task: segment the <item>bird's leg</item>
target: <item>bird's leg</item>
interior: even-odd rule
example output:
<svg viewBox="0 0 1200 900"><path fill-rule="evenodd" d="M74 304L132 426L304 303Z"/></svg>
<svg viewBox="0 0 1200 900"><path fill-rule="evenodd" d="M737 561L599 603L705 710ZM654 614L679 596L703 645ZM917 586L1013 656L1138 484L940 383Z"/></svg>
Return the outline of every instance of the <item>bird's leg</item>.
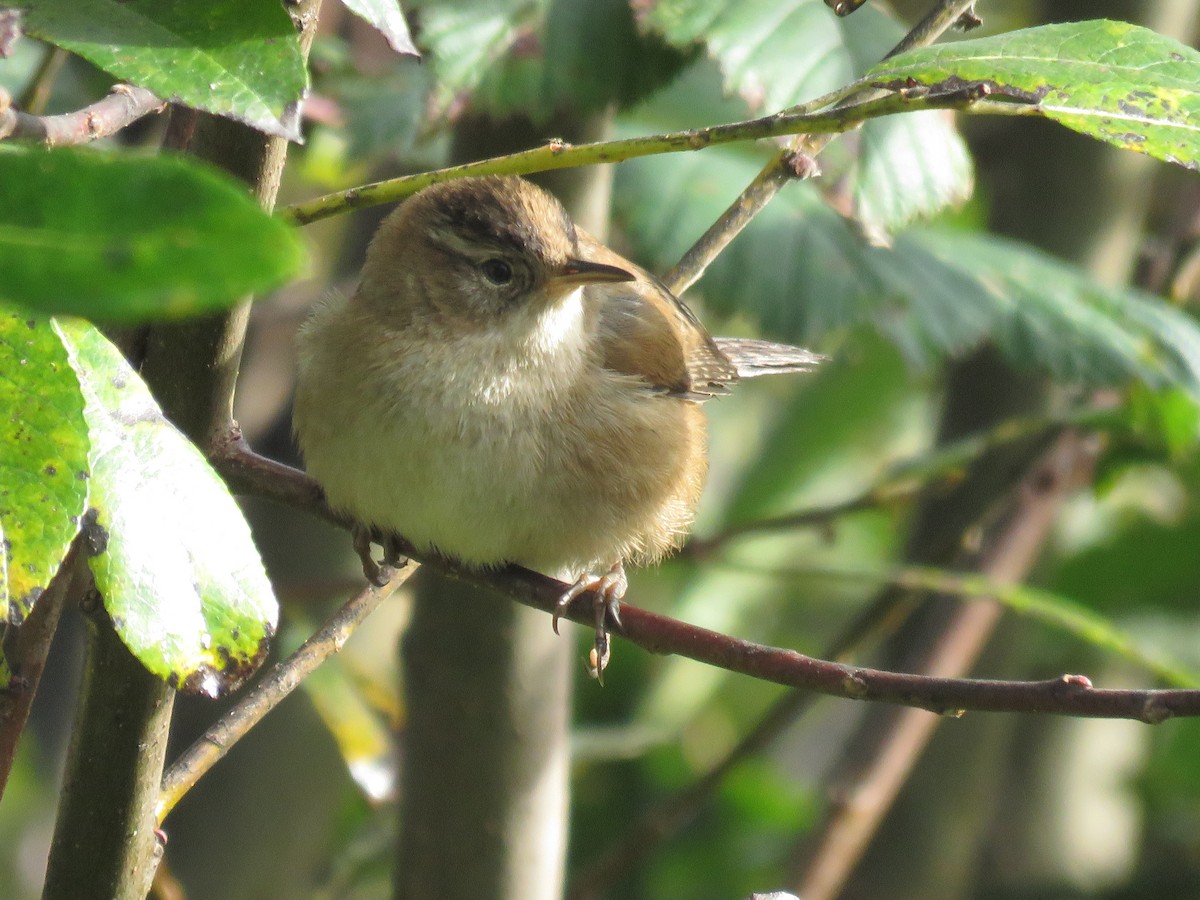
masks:
<svg viewBox="0 0 1200 900"><path fill-rule="evenodd" d="M376 563L371 554L371 546L373 535L371 527L356 522L351 529L353 545L362 565L363 574L369 582L377 587L383 586L387 581L387 577L380 565ZM389 563L386 555L388 551L385 545L385 566Z"/></svg>
<svg viewBox="0 0 1200 900"><path fill-rule="evenodd" d="M620 601L627 589L628 583L622 564L619 560L602 577L584 573L560 598L556 605L552 621L553 630L558 634L558 619L575 598L588 591L594 591L595 633L595 645L589 654L588 669L590 675L602 682L603 672L608 663L611 651L607 625L609 619L620 628L621 624L619 613Z"/></svg>
<svg viewBox="0 0 1200 900"><path fill-rule="evenodd" d="M408 558L403 551L403 542L396 534L389 532L382 538L381 545L383 549L382 565L398 569L403 568L408 562Z"/></svg>

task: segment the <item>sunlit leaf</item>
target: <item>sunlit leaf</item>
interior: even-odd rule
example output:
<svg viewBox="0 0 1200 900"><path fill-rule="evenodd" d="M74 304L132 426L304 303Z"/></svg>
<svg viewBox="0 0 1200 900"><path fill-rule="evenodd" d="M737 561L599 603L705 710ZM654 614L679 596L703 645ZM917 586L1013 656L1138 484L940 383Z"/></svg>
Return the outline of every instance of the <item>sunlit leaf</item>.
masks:
<svg viewBox="0 0 1200 900"><path fill-rule="evenodd" d="M195 447L163 417L145 385L120 354L96 329L75 318L55 323L85 396L92 475L89 522L90 563L106 608L120 637L148 670L184 690L215 696L241 683L263 659L277 619L277 605L247 525L234 499Z"/></svg>

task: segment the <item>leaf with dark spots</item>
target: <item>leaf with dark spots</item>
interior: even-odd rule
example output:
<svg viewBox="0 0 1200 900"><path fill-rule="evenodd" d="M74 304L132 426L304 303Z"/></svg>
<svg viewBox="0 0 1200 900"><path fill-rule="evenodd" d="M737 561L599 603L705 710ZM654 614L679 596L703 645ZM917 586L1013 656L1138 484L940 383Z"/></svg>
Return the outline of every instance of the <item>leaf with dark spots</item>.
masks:
<svg viewBox="0 0 1200 900"><path fill-rule="evenodd" d="M1147 29L1123 22L1095 20L1037 27L989 37L918 49L890 58L869 71L863 81L891 87L921 85L933 89L958 81L988 84L992 96L1027 104L1038 114L1092 137L1189 168L1200 168L1200 52Z"/></svg>
<svg viewBox="0 0 1200 900"><path fill-rule="evenodd" d="M88 484L70 473L87 470L88 438L78 381L68 363L67 354L48 321L0 308L0 486L0 533L4 540L5 555L0 562L0 600L10 622L20 624L57 570L75 534L87 500Z"/></svg>

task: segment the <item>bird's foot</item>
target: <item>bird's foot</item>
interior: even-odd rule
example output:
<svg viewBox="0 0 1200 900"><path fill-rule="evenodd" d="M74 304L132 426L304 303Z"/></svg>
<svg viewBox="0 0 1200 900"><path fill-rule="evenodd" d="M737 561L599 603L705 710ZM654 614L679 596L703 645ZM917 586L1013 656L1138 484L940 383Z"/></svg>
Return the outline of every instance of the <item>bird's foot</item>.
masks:
<svg viewBox="0 0 1200 900"><path fill-rule="evenodd" d="M608 663L611 653L610 641L607 626L609 619L619 628L621 624L619 613L620 601L627 589L628 583L622 564L618 561L608 572L601 576L586 574L580 577L559 599L556 605L552 621L553 630L558 634L558 620L573 600L581 594L590 591L594 592L595 644L590 652L587 666L589 675L602 683L603 673Z"/></svg>
<svg viewBox="0 0 1200 900"><path fill-rule="evenodd" d="M353 545L362 565L364 575L371 584L377 587L382 587L389 581L394 569L402 568L408 560L401 552L401 546L397 538L390 534L379 537L370 526L355 524L352 529ZM372 541L379 543L384 551L380 564L375 561L371 552Z"/></svg>

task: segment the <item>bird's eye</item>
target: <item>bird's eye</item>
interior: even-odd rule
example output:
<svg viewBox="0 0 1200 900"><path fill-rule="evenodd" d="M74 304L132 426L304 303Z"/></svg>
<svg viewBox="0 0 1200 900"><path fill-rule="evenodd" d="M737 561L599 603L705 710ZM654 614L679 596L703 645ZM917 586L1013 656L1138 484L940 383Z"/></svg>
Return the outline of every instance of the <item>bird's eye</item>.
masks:
<svg viewBox="0 0 1200 900"><path fill-rule="evenodd" d="M483 262L481 268L484 275L489 281L496 285L505 285L511 282L513 278L513 271L510 264L500 258L492 258Z"/></svg>

